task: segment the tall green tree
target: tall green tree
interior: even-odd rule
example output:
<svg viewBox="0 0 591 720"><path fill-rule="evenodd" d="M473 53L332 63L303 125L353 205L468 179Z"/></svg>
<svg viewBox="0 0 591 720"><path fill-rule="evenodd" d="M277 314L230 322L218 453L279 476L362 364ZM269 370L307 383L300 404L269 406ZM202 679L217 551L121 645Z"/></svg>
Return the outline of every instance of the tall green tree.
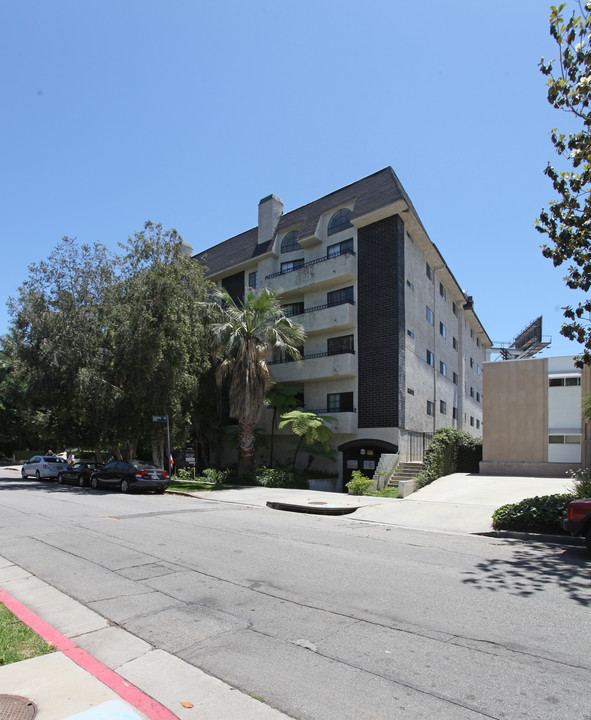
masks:
<svg viewBox="0 0 591 720"><path fill-rule="evenodd" d="M238 474L242 477L251 475L254 468L254 452L255 426L264 403L265 394L273 381L266 359L274 351L296 360L301 357L299 348L304 344L305 332L302 326L285 316L280 304L277 291L265 287L258 291L248 287L242 302L237 304L224 290L219 294L217 303L210 304L210 311L214 321L212 328L217 339L220 362L218 368L218 380L228 377L229 415L238 421L239 428L238 447Z"/></svg>
<svg viewBox="0 0 591 720"><path fill-rule="evenodd" d="M299 403L298 397L302 391L298 386L286 384L276 383L269 387L266 394L264 403L272 408L273 412L272 416L270 446L268 467L272 469L274 461L274 445L275 431L278 422L278 418L285 413L296 408Z"/></svg>
<svg viewBox="0 0 591 720"><path fill-rule="evenodd" d="M279 429L291 425L292 432L299 438L295 448L291 470L295 470L297 456L304 440L309 451L312 455L320 454L333 460L337 453L331 447L331 442L334 437L334 431L328 426L336 422L336 417L325 415L319 415L315 413L297 410L293 410L282 415L279 424ZM308 467L312 464L309 458Z"/></svg>
<svg viewBox="0 0 591 720"><path fill-rule="evenodd" d="M555 266L560 266L565 262L570 262L565 279L567 287L587 293L591 285L591 101L591 2L578 2L578 9L569 16L565 15L566 3L551 7L550 32L558 47L558 58L549 62L540 61L541 72L548 77L547 99L554 108L565 111L576 129L568 134L552 129L551 140L565 170L557 168L549 163L544 172L550 179L558 198L551 201L548 209L543 209L536 223L537 230L548 238L549 242L542 246L543 255L552 260ZM564 308L565 321L560 334L583 345L583 353L577 360L577 365L591 364L591 299L587 295L577 305Z"/></svg>

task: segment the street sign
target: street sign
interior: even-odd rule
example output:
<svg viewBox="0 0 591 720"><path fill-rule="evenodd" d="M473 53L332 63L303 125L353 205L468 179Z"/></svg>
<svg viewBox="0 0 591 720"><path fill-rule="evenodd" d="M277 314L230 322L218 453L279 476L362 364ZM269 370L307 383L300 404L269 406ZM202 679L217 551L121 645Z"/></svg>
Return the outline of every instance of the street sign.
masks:
<svg viewBox="0 0 591 720"><path fill-rule="evenodd" d="M153 422L163 422L163 423L167 422L168 419L167 416L162 416L154 415L152 418Z"/></svg>

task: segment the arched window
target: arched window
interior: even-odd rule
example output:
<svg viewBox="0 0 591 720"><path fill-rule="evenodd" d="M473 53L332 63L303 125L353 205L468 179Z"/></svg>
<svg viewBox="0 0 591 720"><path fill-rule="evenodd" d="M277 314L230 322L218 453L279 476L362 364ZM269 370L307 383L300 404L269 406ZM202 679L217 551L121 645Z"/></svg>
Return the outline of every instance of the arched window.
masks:
<svg viewBox="0 0 591 720"><path fill-rule="evenodd" d="M337 211L331 218L328 225L328 235L334 234L352 226L350 220L352 212L350 209L344 208Z"/></svg>
<svg viewBox="0 0 591 720"><path fill-rule="evenodd" d="M300 249L300 246L298 240L299 233L297 231L293 231L285 235L281 243L281 253L293 252Z"/></svg>

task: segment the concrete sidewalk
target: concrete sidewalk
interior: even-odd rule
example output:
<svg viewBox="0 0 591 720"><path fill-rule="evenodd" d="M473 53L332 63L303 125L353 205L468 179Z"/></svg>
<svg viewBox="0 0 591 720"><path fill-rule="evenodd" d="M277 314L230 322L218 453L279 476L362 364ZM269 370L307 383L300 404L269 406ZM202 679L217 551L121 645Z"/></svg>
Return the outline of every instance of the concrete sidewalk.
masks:
<svg viewBox="0 0 591 720"><path fill-rule="evenodd" d="M37 632L47 623L55 644L64 646L62 651L0 667L0 709L5 695L18 696L32 701L37 709L36 720L171 720L178 718L182 720L227 720L234 717L243 720L287 720L287 716L258 701L166 652L157 649L121 628L111 626L104 618L0 556L0 587L3 592L0 598L14 613L14 606L22 610L25 622ZM66 636L60 644L59 635ZM11 717L28 717L20 714Z"/></svg>

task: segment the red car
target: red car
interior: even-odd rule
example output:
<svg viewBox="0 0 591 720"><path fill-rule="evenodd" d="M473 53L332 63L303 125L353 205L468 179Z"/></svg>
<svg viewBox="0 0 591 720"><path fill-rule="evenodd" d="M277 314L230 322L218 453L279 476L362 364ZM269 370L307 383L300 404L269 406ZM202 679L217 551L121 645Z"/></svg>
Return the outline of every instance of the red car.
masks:
<svg viewBox="0 0 591 720"><path fill-rule="evenodd" d="M587 550L591 553L591 497L584 499L578 499L570 502L568 507L567 516L563 521L563 527L570 535L584 537L586 541Z"/></svg>

